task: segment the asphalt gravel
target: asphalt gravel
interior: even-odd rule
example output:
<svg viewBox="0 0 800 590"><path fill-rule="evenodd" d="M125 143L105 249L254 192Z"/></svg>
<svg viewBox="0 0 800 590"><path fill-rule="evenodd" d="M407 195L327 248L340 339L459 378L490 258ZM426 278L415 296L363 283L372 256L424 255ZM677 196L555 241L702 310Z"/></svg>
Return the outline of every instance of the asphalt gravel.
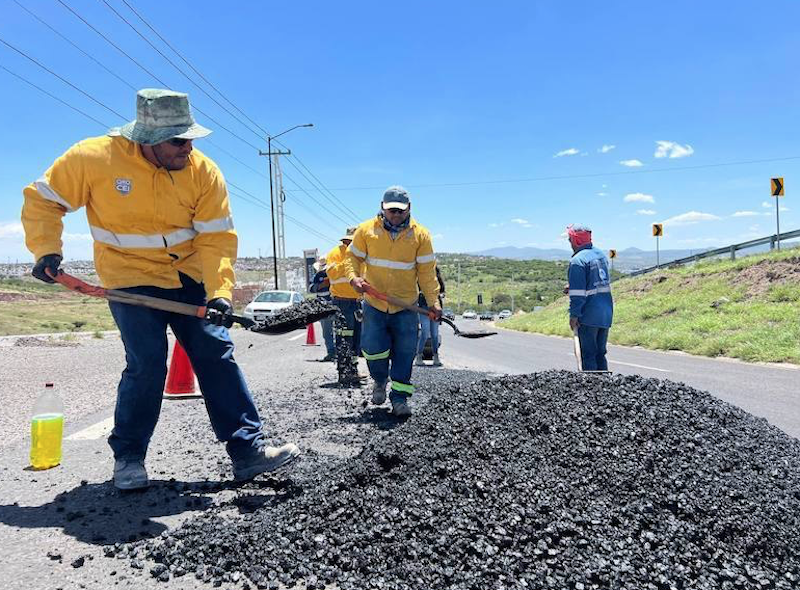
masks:
<svg viewBox="0 0 800 590"><path fill-rule="evenodd" d="M308 325L335 314L339 310L333 303L322 298L306 299L299 303L282 309L263 320L256 323L252 330L258 332L278 334L304 328Z"/></svg>
<svg viewBox="0 0 800 590"><path fill-rule="evenodd" d="M469 382L442 377L414 418L385 431L375 430L360 455L329 465L304 470L242 516L216 507L155 539L109 548L106 555L130 559L132 567L146 567L158 581L187 575L215 585L277 589L301 583L308 589L550 588L587 589L791 589L800 586L800 442L760 419L683 384L639 377L550 372Z"/></svg>

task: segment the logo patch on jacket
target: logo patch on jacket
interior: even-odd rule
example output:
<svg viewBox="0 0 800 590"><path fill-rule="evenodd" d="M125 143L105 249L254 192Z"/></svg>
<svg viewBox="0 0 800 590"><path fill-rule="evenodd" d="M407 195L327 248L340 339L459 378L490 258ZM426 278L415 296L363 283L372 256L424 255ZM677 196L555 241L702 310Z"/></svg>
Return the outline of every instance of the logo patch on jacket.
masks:
<svg viewBox="0 0 800 590"><path fill-rule="evenodd" d="M130 179L120 178L115 179L115 188L121 195L126 196L131 192L132 188L132 182Z"/></svg>

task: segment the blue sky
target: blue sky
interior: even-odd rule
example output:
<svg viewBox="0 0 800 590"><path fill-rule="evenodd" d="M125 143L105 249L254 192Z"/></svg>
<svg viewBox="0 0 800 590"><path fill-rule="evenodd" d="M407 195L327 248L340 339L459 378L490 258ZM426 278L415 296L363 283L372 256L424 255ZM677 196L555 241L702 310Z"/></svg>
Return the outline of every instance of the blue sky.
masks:
<svg viewBox="0 0 800 590"><path fill-rule="evenodd" d="M375 214L384 187L399 182L411 191L414 217L431 229L437 251L474 251L501 245L564 247L563 226L574 221L591 225L601 248L654 247L650 223L667 222L661 249L718 246L775 232L775 200L769 196L769 177L785 176L787 197L782 200L781 229L800 228L795 188L800 187L797 107L800 102L800 82L796 75L800 41L787 24L799 22L800 4L793 2L512 2L480 3L274 2L223 4L126 0L245 114L273 134L300 123L314 122L314 129L298 129L280 139L300 160L294 162L313 184L284 159L287 214L304 226L286 221L287 253L298 256L304 248L328 249L347 223ZM0 260L28 260L19 222L22 187L39 176L59 154L80 138L102 134L106 129L0 70L3 137L0 170ZM220 123L250 144L266 147L263 140L216 105L135 34L102 0L63 0L70 7L171 87L189 92L194 105L218 121L195 112L197 120L216 132L195 145L216 160L231 183L262 201L269 201L265 159L251 146L223 130ZM135 92L52 32L12 0L0 3L0 37L130 120L134 118ZM162 86L86 26L56 0L34 0L24 5L135 88ZM0 64L112 127L124 121L0 43ZM243 256L271 253L270 212L247 196L231 198ZM68 258L90 258L91 245L83 212L66 217L65 253ZM163 45L121 0L106 0L222 103L226 104Z"/></svg>

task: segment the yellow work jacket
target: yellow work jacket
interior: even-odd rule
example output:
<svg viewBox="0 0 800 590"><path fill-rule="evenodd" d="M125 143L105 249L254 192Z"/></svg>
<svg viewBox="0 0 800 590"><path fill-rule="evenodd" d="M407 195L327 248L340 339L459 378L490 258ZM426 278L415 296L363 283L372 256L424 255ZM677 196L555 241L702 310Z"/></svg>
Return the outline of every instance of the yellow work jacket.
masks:
<svg viewBox="0 0 800 590"><path fill-rule="evenodd" d="M416 304L420 288L428 302L437 302L439 287L435 272L436 263L430 232L411 218L409 226L392 239L389 231L384 228L382 218L378 216L359 225L347 252L348 278L361 276L379 292L392 295L410 304ZM366 294L366 301L375 308L393 314L401 309ZM360 272L359 265L363 265Z"/></svg>
<svg viewBox="0 0 800 590"><path fill-rule="evenodd" d="M37 259L46 254L62 254L63 214L85 207L91 233L94 239L94 256L96 271L103 286L107 288L150 286L165 288L180 288L179 271L204 284L208 298L223 297L231 299L235 278L233 267L237 253L238 241L229 207L229 200L224 179L216 164L196 149L191 152L185 169L169 172L155 166L143 156L139 145L122 137L101 136L80 141L56 160L41 178L25 188L22 215L27 247Z"/></svg>
<svg viewBox="0 0 800 590"><path fill-rule="evenodd" d="M341 298L352 299L360 299L361 294L354 290L349 282L350 280L347 269L346 258L347 246L342 243L332 249L326 256L326 270L330 283L330 291L332 296Z"/></svg>

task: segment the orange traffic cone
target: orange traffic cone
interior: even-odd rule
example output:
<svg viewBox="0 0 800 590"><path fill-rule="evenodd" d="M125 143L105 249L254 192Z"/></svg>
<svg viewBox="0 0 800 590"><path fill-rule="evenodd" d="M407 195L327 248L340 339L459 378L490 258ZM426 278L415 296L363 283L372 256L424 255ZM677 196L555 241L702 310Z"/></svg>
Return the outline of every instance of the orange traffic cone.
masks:
<svg viewBox="0 0 800 590"><path fill-rule="evenodd" d="M189 359L184 349L176 339L173 349L172 357L164 391L164 399L189 399L203 397L196 391L195 380L195 375Z"/></svg>
<svg viewBox="0 0 800 590"><path fill-rule="evenodd" d="M305 346L319 346L316 341L315 328L313 322L312 324L308 324L307 329L307 337L306 341Z"/></svg>

